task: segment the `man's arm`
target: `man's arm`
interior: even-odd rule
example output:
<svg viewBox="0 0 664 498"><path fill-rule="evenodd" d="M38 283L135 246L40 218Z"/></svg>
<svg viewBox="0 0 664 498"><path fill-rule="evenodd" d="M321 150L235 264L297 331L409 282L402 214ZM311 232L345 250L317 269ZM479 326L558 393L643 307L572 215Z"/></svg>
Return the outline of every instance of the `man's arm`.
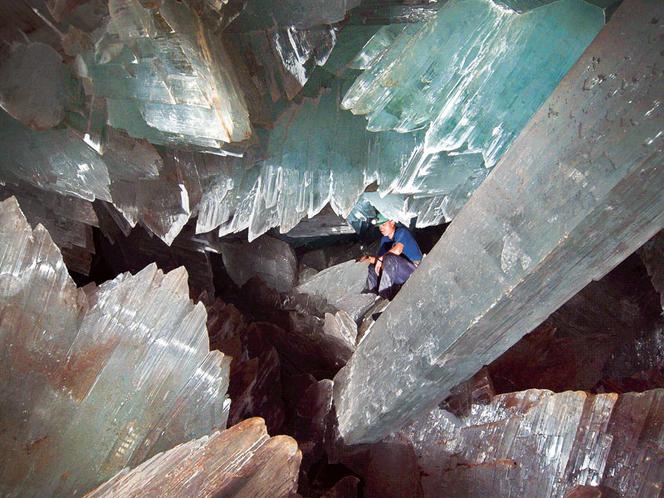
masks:
<svg viewBox="0 0 664 498"><path fill-rule="evenodd" d="M421 249L419 247L412 233L407 229L404 228L399 230L395 234L395 247L397 244L401 246L400 252L405 251L407 246L408 250L404 255L411 261L418 261L422 259Z"/></svg>
<svg viewBox="0 0 664 498"><path fill-rule="evenodd" d="M357 261L363 262L367 262L371 264L375 265L375 273L380 274L382 267L383 259L385 255L389 254L400 255L404 249L404 245L396 241L390 249L383 254L378 256L363 256Z"/></svg>
<svg viewBox="0 0 664 498"><path fill-rule="evenodd" d="M375 268L376 274L380 274L382 268L383 260L384 256L388 254L400 255L402 253L404 246L403 244L396 242L384 255L376 258Z"/></svg>
<svg viewBox="0 0 664 498"><path fill-rule="evenodd" d="M382 256L388 251L386 242L383 237L379 248L378 252L375 256L371 255L364 255L357 259L358 262L368 263L371 265L375 265Z"/></svg>
<svg viewBox="0 0 664 498"><path fill-rule="evenodd" d="M403 252L404 246L405 245L399 242L395 242L390 250L389 250L384 254L390 254L399 255Z"/></svg>

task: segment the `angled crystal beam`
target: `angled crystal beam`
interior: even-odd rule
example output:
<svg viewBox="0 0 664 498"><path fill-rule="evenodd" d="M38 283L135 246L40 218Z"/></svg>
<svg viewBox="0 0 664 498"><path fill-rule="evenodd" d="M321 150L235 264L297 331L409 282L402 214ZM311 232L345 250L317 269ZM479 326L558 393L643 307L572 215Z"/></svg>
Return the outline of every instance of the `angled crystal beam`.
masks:
<svg viewBox="0 0 664 498"><path fill-rule="evenodd" d="M230 58L222 42L205 20L186 4L175 0L165 0L157 6L145 7L137 0L111 0L109 4L110 19L103 38L98 42L94 53L90 52L77 59L80 76L91 83L88 87L95 98L106 99L108 110L108 124L123 129L136 138L145 138L154 143L220 149L224 142L240 142L252 136L248 112L242 89Z"/></svg>
<svg viewBox="0 0 664 498"><path fill-rule="evenodd" d="M218 432L180 445L164 453L159 454L135 468L122 470L111 479L87 494L85 498L98 498L124 496L142 497L155 496L230 496L251 498L256 496L291 497L297 490L298 475L302 454L293 438L284 435L269 437L263 418L249 418L222 432Z"/></svg>
<svg viewBox="0 0 664 498"><path fill-rule="evenodd" d="M664 73L652 70L661 62L657 42L664 18L664 4L656 0L626 0L493 170L374 326L335 381L335 402L340 432L348 444L375 441L446 397L450 389L499 356L593 279L598 279L664 227L664 139L663 124Z"/></svg>
<svg viewBox="0 0 664 498"><path fill-rule="evenodd" d="M15 496L82 495L126 466L138 464L158 452L225 427L229 406L227 391L230 359L217 351L209 351L204 304L189 301L186 272L181 268L165 275L152 264L134 276L126 273L98 287L92 285L77 289L64 264L59 251L41 224L32 230L13 197L0 203L0 348L3 367L0 377L0 416L6 429L0 435L0 448L5 456L0 466L0 494Z"/></svg>
<svg viewBox="0 0 664 498"><path fill-rule="evenodd" d="M469 414L459 419L438 407L405 429L404 434L412 441L422 473L422 485L425 496L439 496L441 488L451 495L478 496L540 496L563 497L576 485L604 486L623 498L660 496L664 474L664 456L659 450L664 433L664 389L657 389L640 393L591 395L581 391L556 393L544 390L531 389L497 396L488 404L475 404Z"/></svg>

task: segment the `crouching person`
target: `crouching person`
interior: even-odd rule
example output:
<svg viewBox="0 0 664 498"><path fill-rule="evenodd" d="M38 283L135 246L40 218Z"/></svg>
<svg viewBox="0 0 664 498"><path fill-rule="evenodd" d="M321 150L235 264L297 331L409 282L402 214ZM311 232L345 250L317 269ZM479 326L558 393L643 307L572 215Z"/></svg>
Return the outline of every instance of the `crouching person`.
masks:
<svg viewBox="0 0 664 498"><path fill-rule="evenodd" d="M364 255L358 261L369 263L368 275L366 284L363 292L377 294L384 298L391 300L417 267L422 259L421 251L411 232L406 227L397 227L396 222L380 215L375 221L382 235L380 247L377 256Z"/></svg>

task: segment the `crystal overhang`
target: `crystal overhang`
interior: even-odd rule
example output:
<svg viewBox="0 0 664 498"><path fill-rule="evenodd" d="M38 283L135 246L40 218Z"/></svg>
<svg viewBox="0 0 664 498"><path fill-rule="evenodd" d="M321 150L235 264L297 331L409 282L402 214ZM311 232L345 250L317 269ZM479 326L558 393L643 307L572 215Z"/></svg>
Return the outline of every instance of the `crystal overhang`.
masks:
<svg viewBox="0 0 664 498"><path fill-rule="evenodd" d="M351 1L299 4L297 9L254 0L238 10L238 3L110 0L92 10L78 4L56 5L51 10L58 23L44 23L37 38L49 43L12 40L11 56L0 67L0 101L9 114L2 117L0 136L5 153L0 158L0 180L18 185L22 182L63 195L110 201L132 226L139 223L170 244L189 218L198 216L197 232L219 229L220 235L248 229L250 240L276 226L285 233L303 218L317 213L329 202L338 214L347 218L366 186L376 181L381 198L402 203L401 218L426 226L451 220L604 23L602 8L577 0L562 0L531 9L506 9L488 0L453 0L440 5L425 2L402 4ZM35 83L15 91L19 75L30 75Z"/></svg>

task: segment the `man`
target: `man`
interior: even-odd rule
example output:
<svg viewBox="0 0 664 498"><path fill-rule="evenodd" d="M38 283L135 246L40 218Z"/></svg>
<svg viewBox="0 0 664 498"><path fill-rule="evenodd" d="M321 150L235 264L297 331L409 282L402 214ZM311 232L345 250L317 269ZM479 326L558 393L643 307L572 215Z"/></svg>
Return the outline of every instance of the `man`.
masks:
<svg viewBox="0 0 664 498"><path fill-rule="evenodd" d="M378 294L382 297L391 300L420 263L422 256L421 250L410 231L404 227L397 227L396 222L388 219L384 216L379 214L378 218L374 220L382 235L379 251L376 256L362 256L358 261L369 263L368 276L364 291Z"/></svg>

